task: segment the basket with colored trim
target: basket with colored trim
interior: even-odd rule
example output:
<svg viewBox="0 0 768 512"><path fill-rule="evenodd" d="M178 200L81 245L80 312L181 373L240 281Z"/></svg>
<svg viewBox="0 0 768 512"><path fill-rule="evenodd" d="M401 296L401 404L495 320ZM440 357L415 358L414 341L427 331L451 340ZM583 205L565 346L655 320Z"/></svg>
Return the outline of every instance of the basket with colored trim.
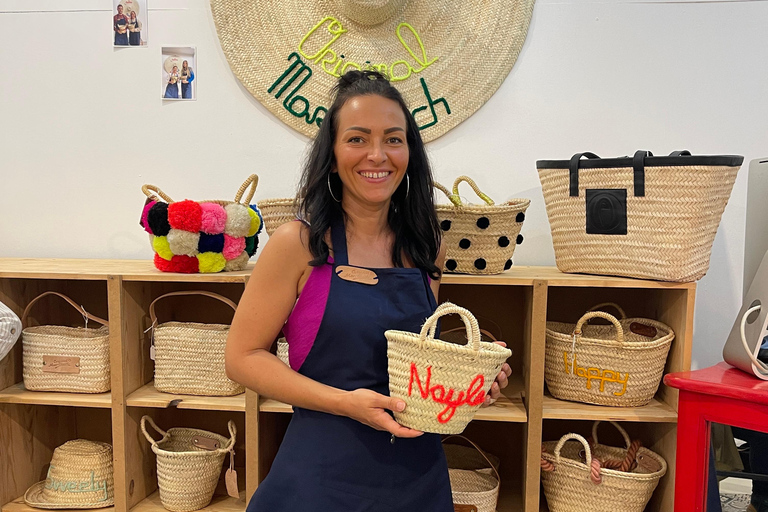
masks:
<svg viewBox="0 0 768 512"><path fill-rule="evenodd" d="M275 199L266 199L257 201L257 205L263 218L267 234L271 236L278 227L285 223L296 220L297 216L296 201L292 198L277 198Z"/></svg>
<svg viewBox="0 0 768 512"><path fill-rule="evenodd" d="M558 441L544 442L542 446L541 467L541 479L548 507L551 512L581 512L585 510L592 512L643 512L660 479L667 472L667 463L661 456L646 448L641 447L637 450L629 470L610 469L602 464L607 460L625 460L632 444L626 432L616 422L611 422L621 433L626 443L626 448L618 448L599 444L597 434L598 421L593 424L593 444L588 443L582 436L573 433L567 434Z"/></svg>
<svg viewBox="0 0 768 512"><path fill-rule="evenodd" d="M500 477L498 473L499 461L498 457L484 452L471 440L463 436L448 436L443 439L443 446L447 461L453 501L454 505L473 506L477 512L495 512L500 488ZM472 448L456 444L446 444L445 441L455 437L462 439L470 444Z"/></svg>
<svg viewBox="0 0 768 512"><path fill-rule="evenodd" d="M164 508L173 512L191 512L205 507L210 503L220 477L225 454L230 453L230 471L234 471L234 446L236 438L236 429L233 420L228 421L229 438L203 430L188 428L171 428L167 432L160 429L150 417L145 415L141 420L141 429L146 439L150 442L152 451L156 454L158 483L160 499ZM147 423L163 437L157 442L147 431Z"/></svg>
<svg viewBox="0 0 768 512"><path fill-rule="evenodd" d="M39 295L28 304L22 315L23 377L25 388L34 391L53 391L79 393L102 393L111 390L110 371L108 321L90 314L66 295L50 291ZM58 296L66 301L82 315L86 321L85 328L50 325L29 326L29 315L33 306L42 298L49 295ZM88 328L88 319L101 325L96 328Z"/></svg>
<svg viewBox="0 0 768 512"><path fill-rule="evenodd" d="M388 330L385 334L388 344L388 367L390 396L401 399L407 404L403 412L394 412L395 418L401 425L426 432L453 434L461 433L484 401L486 395L505 361L511 355L511 351L495 343L482 342L478 324L474 316L467 310L450 303L443 303L426 321L419 334L402 331ZM466 345L459 345L434 338L438 319L449 314L459 314L466 327L468 341Z"/></svg>
<svg viewBox="0 0 768 512"><path fill-rule="evenodd" d="M512 264L512 257L516 247L524 239L520 233L525 216L525 212L530 203L530 199L514 199L498 205L489 197L480 190L472 179L466 176L459 176L454 183L452 192L437 182L433 185L445 194L452 204L436 204L436 209L446 250L445 271L466 274L497 274L509 269ZM461 182L468 183L485 204L477 205L463 203L459 195L458 187Z"/></svg>
<svg viewBox="0 0 768 512"><path fill-rule="evenodd" d="M253 174L241 185L233 201L211 200L198 202L190 200L176 202L154 185L143 185L142 190L147 197L140 224L150 235L152 247L155 252L154 263L158 270L166 272L197 273L210 273L242 270L246 268L249 259L258 249L258 235L262 229L263 221L257 205L249 205L258 184L258 176Z"/></svg>
<svg viewBox="0 0 768 512"><path fill-rule="evenodd" d="M597 305L580 318L576 324L548 321L546 329L545 364L545 379L548 389L555 398L592 404L623 407L643 406L649 403L658 389L665 368L666 360L675 333L670 327L658 321L642 318L627 318L621 308L610 303ZM603 311L592 311L609 304L617 308L621 315L621 320ZM587 322L593 318L602 318L609 321L610 325L592 325Z"/></svg>
<svg viewBox="0 0 768 512"><path fill-rule="evenodd" d="M729 198L738 171L743 161L743 156L693 156L687 151L673 152L670 156L654 157L649 151L637 151L633 157L602 159L591 153L578 153L569 160L539 160L537 166L552 234L557 267L564 272L612 275L680 282L696 281L708 271L711 250L721 217Z"/></svg>
<svg viewBox="0 0 768 512"><path fill-rule="evenodd" d="M236 304L223 296L205 291L179 291L165 294L152 301L149 310L152 328L152 344L151 351L155 364L154 387L161 392L205 396L233 396L244 392L243 386L227 378L225 370L225 348L230 326L222 324L209 324L175 321L158 324L154 306L157 302L168 297L190 295L200 295L216 299L236 310Z"/></svg>

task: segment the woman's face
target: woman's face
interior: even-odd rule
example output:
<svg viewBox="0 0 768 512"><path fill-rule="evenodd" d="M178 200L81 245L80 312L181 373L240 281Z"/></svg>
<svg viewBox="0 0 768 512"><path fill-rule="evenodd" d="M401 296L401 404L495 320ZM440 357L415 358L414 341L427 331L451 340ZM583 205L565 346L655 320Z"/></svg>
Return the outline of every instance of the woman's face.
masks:
<svg viewBox="0 0 768 512"><path fill-rule="evenodd" d="M178 72L178 68L177 66L173 66L172 71L172 73L174 73Z"/></svg>
<svg viewBox="0 0 768 512"><path fill-rule="evenodd" d="M406 121L404 113L397 102L377 95L367 95L350 98L338 111L338 123L334 151L336 162L334 171L338 173L344 188L342 202L353 201L368 206L387 205L405 175L409 160L409 150L406 139Z"/></svg>
<svg viewBox="0 0 768 512"><path fill-rule="evenodd" d="M131 20L135 20L136 18L136 13L133 11L131 11L130 16Z"/></svg>

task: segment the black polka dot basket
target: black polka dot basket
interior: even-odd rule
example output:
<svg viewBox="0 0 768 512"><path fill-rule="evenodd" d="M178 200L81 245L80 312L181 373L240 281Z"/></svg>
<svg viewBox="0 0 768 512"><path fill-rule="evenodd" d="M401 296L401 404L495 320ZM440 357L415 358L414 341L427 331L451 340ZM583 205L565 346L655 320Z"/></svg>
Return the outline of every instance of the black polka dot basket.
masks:
<svg viewBox="0 0 768 512"><path fill-rule="evenodd" d="M446 256L444 271L452 273L471 274L499 274L510 268L515 247L523 241L523 237L520 233L525 216L525 212L530 203L530 199L512 199L502 204L495 204L493 200L481 191L472 179L466 176L459 176L454 183L452 192L439 183L435 183L435 187L443 192L452 204L437 204L436 208L446 249ZM463 182L468 183L485 204L477 205L462 202L457 187Z"/></svg>

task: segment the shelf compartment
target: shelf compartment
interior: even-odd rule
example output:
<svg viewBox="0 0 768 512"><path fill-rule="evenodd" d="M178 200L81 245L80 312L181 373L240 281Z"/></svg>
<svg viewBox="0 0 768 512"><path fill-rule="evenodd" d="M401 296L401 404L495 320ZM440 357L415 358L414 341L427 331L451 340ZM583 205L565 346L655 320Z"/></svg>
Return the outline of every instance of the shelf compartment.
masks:
<svg viewBox="0 0 768 512"><path fill-rule="evenodd" d="M106 408L111 408L112 401L110 392L96 394L80 393L51 392L37 391L30 391L25 388L23 383L18 383L0 392L0 403L11 404L43 405Z"/></svg>
<svg viewBox="0 0 768 512"><path fill-rule="evenodd" d="M669 405L655 398L646 406L636 407L615 407L586 404L561 400L555 398L546 393L543 398L543 419L586 420L645 422L676 423L678 416L676 411Z"/></svg>
<svg viewBox="0 0 768 512"><path fill-rule="evenodd" d="M200 396L173 394L158 391L154 386L154 380L129 395L125 403L131 407L141 407L164 408L174 407L181 409L226 411L245 412L245 393L233 396L222 397L218 396Z"/></svg>
<svg viewBox="0 0 768 512"><path fill-rule="evenodd" d="M242 512L246 509L245 492L241 491L238 499L225 495L214 495L212 501L207 507L200 509L200 512ZM135 506L131 508L131 512L167 512L160 500L159 491L156 491ZM31 512L29 511L7 511L10 512Z"/></svg>
<svg viewBox="0 0 768 512"><path fill-rule="evenodd" d="M41 509L31 507L26 504L23 496L22 496L6 504L2 508L2 512L40 512ZM111 507L107 507L95 509L79 509L78 512L114 512L116 507L112 506Z"/></svg>

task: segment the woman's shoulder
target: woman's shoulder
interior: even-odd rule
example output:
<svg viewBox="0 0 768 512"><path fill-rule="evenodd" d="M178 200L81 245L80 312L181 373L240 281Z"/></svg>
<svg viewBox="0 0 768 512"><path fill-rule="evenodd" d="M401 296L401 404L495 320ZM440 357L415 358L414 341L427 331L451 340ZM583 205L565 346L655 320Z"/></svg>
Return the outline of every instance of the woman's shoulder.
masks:
<svg viewBox="0 0 768 512"><path fill-rule="evenodd" d="M305 263L312 258L309 249L309 228L303 221L294 221L281 224L270 236L268 242L274 250L284 251L294 257L298 257Z"/></svg>

